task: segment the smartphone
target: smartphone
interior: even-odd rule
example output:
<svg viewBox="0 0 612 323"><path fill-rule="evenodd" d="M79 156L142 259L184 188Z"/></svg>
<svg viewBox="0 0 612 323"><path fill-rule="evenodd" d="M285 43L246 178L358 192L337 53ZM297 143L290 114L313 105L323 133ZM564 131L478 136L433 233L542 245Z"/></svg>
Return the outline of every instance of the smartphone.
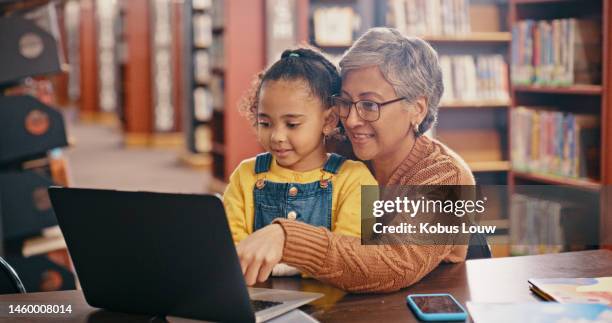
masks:
<svg viewBox="0 0 612 323"><path fill-rule="evenodd" d="M419 319L425 321L461 321L466 320L467 314L465 310L457 300L452 295L443 293L441 294L414 294L408 295L406 299L408 304Z"/></svg>

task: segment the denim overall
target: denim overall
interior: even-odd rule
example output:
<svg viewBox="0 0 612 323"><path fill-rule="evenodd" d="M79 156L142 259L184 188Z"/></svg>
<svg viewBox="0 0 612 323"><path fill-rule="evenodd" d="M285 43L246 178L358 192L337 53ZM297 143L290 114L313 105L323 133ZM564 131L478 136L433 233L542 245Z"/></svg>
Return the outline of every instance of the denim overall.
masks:
<svg viewBox="0 0 612 323"><path fill-rule="evenodd" d="M331 230L333 184L331 180L345 160L342 156L335 154L330 155L321 172L321 180L309 183L278 183L265 180L265 174L269 171L273 156L269 153L262 153L257 156L255 166L255 172L258 179L254 188L254 200L255 208L254 231L259 229L269 224L276 218L287 218L293 220L298 220L316 226L322 226Z"/></svg>

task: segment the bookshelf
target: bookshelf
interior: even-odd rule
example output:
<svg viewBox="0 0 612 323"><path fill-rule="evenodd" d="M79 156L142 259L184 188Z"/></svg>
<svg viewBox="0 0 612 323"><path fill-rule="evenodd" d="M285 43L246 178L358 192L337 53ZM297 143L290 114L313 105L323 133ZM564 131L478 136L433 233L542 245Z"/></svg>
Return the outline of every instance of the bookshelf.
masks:
<svg viewBox="0 0 612 323"><path fill-rule="evenodd" d="M212 15L212 41L210 51L211 58L210 81L209 86L212 98L212 114L209 122L211 131L210 155L212 159L213 180L210 186L210 191L222 191L229 176L242 160L254 156L261 151L254 134L251 130L252 126L240 113L238 107L240 100L250 87L254 77L265 67L265 20L263 14L265 6L265 0L247 1L227 0L223 1L213 0L211 9Z"/></svg>
<svg viewBox="0 0 612 323"><path fill-rule="evenodd" d="M2 1L0 8L0 47L2 51L0 86L0 218L2 226L0 233L0 251L3 257L19 274L27 290L33 292L75 288L74 276L70 272L69 256L65 246L57 245L44 250L35 255L26 253L22 248L31 237L43 234L57 223L47 191L49 185L68 185L66 163L62 153L62 148L69 145L64 120L60 109L55 105L59 102L65 103L65 95L58 93L52 80L57 80L53 74L67 71L65 52L62 45L65 41L65 26L60 23L64 17L64 3L41 1Z"/></svg>
<svg viewBox="0 0 612 323"><path fill-rule="evenodd" d="M184 101L184 127L183 131L185 136L186 152L180 156L180 160L192 167L199 168L207 168L211 165L212 135L211 122L214 110L211 83L212 76L211 57L213 37L213 1L196 1L183 1L182 15L186 18L182 19L183 29L182 59L185 63L183 67L184 76L182 80L185 89L182 97Z"/></svg>
<svg viewBox="0 0 612 323"><path fill-rule="evenodd" d="M489 101L481 100L479 101L464 102L458 101L460 102L446 102L442 103L439 107L441 109L458 109L481 108L507 108L510 106L510 102L506 101Z"/></svg>
<svg viewBox="0 0 612 323"><path fill-rule="evenodd" d="M432 134L448 145L465 158L480 184L506 184L509 167L509 157L507 131L507 111L510 106L509 93L505 76L508 72L507 64L508 60L507 53L512 37L506 21L507 4L490 1L460 1L456 10L449 14L448 5L456 5L448 1L441 1L436 4L424 4L411 0L399 1L389 2L385 24L394 27L408 35L416 35L430 43L438 53L443 73L451 76L445 79L445 93L439 107L439 121ZM482 84L487 84L485 79L477 79L476 86L470 88L458 86L472 70L476 70L475 75L498 75L496 86L490 91ZM457 70L464 71L468 74L461 75ZM420 13L428 13L424 19ZM486 15L488 19L480 19Z"/></svg>
<svg viewBox="0 0 612 323"><path fill-rule="evenodd" d="M493 32L474 32L464 35L444 36L422 35L421 38L431 43L459 43L457 44L466 43L509 43L511 40L511 33L507 32L499 31L495 31Z"/></svg>
<svg viewBox="0 0 612 323"><path fill-rule="evenodd" d="M480 162L471 162L467 165L471 168L473 172L505 172L509 171L510 167L509 161L484 161Z"/></svg>
<svg viewBox="0 0 612 323"><path fill-rule="evenodd" d="M512 175L515 179L527 181L532 181L538 183L544 184L559 185L565 185L587 190L598 191L601 187L601 183L597 181L591 179L585 178L571 178L560 176L551 175L517 171L513 171Z"/></svg>
<svg viewBox="0 0 612 323"><path fill-rule="evenodd" d="M521 82L511 82L512 101L511 112L520 106L532 109L544 106L550 107L566 115L587 115L591 118L596 118L598 124L594 136L582 138L575 143L578 147L592 143L597 144L598 156L588 164L590 169L598 170L587 175L565 176L545 172L520 169L512 165L507 179L512 186L532 184L545 185L562 185L568 187L568 191L573 192L566 200L582 206L592 201L597 212L593 214L580 214L584 217L588 216L599 225L599 247L612 248L612 229L611 212L612 194L607 186L612 184L612 132L610 128L612 120L611 78L612 74L611 64L605 59L599 60L590 58L588 59L576 58L577 63L595 64L596 68L591 70L593 82L576 81L562 86L543 84L538 85ZM581 35L599 35L599 47L592 47L595 40L588 39L581 43L569 43L569 47L575 46L574 52L591 45L590 50L601 58L610 57L612 42L612 3L608 0L510 0L509 19L512 27L518 31L520 37L525 37L521 32L523 21L530 19L535 21L529 36L536 44L538 37L546 37L547 24L552 25L554 34L555 23L564 19L586 20L586 25L591 25L599 29L594 32L590 30ZM564 61L560 62L554 59L550 62L540 59L547 57L537 55L550 49L537 46L532 55L537 68L543 71L547 64L555 64L556 68L567 68ZM525 38L521 38L514 44L524 53L531 53L519 42ZM542 74L530 77L535 84ZM551 47L554 54L557 49L553 39ZM511 137L510 141L519 141L523 139ZM575 75L581 70L568 70ZM517 121L511 119L511 128ZM585 130L578 127L579 135ZM512 159L518 158L513 152ZM540 28L542 20L544 26Z"/></svg>
<svg viewBox="0 0 612 323"><path fill-rule="evenodd" d="M576 85L560 87L546 86L520 85L513 85L513 91L518 93L519 92L546 93L551 94L590 95L598 96L602 94L603 89L601 85L580 84L576 84Z"/></svg>
<svg viewBox="0 0 612 323"><path fill-rule="evenodd" d="M180 93L181 81L180 56L181 37L174 37L180 25L180 7L167 0L152 1L142 0L122 0L118 3L122 30L120 36L121 40L120 77L121 106L120 117L124 134L124 144L129 147L151 146L176 148L183 146L182 124L181 97Z"/></svg>

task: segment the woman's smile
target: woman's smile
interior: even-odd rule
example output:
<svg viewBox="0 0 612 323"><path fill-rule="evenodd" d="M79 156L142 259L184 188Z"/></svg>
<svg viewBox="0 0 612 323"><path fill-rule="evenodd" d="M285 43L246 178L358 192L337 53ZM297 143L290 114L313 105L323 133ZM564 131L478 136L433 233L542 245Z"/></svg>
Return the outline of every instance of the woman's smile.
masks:
<svg viewBox="0 0 612 323"><path fill-rule="evenodd" d="M352 142L356 144L362 144L367 143L370 139L374 138L374 134L373 133L359 132L350 132L350 137Z"/></svg>

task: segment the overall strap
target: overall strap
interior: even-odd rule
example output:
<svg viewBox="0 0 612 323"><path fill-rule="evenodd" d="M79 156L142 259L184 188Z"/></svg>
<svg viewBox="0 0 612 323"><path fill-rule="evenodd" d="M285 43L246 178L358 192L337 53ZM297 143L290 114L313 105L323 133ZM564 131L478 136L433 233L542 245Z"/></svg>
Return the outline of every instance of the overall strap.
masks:
<svg viewBox="0 0 612 323"><path fill-rule="evenodd" d="M336 175L339 169L346 159L346 158L335 153L332 153L326 162L323 169L326 172L328 172Z"/></svg>
<svg viewBox="0 0 612 323"><path fill-rule="evenodd" d="M272 159L272 154L268 152L264 153L261 153L256 156L255 171L256 174L264 173L269 171Z"/></svg>

